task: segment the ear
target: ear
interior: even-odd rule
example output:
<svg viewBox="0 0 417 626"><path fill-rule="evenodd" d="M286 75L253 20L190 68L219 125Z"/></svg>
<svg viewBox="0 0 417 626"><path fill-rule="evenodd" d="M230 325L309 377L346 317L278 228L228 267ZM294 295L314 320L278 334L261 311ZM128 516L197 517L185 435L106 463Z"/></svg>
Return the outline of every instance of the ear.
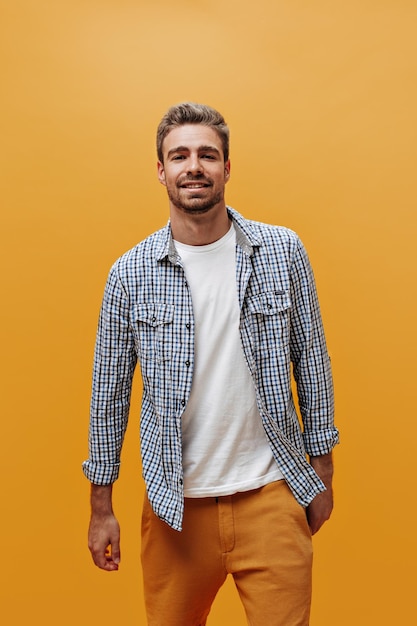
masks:
<svg viewBox="0 0 417 626"><path fill-rule="evenodd" d="M230 173L231 167L230 159L229 158L225 164L225 178L226 182L228 181L230 177Z"/></svg>
<svg viewBox="0 0 417 626"><path fill-rule="evenodd" d="M165 186L166 185L165 172L163 164L159 160L157 163L157 170L159 182Z"/></svg>

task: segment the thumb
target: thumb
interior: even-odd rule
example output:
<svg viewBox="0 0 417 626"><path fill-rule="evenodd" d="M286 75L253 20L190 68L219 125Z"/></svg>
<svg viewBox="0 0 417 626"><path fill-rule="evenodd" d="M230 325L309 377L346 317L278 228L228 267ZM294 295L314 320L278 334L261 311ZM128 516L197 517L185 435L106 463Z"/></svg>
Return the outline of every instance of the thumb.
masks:
<svg viewBox="0 0 417 626"><path fill-rule="evenodd" d="M119 538L116 538L112 540L111 545L111 556L114 563L119 564L121 559L120 548L120 543Z"/></svg>

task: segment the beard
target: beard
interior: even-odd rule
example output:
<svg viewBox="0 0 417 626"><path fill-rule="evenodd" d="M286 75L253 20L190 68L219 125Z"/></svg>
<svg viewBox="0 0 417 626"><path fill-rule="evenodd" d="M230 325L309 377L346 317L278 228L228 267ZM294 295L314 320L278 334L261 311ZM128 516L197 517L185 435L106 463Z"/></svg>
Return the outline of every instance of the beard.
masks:
<svg viewBox="0 0 417 626"><path fill-rule="evenodd" d="M169 199L174 206L185 213L196 215L203 214L208 212L222 201L224 197L224 193L223 189L219 190L214 189L212 181L209 179L197 177L187 178L173 185L167 185L167 191ZM194 196L181 186L187 182L198 182L206 184L207 186L196 191Z"/></svg>

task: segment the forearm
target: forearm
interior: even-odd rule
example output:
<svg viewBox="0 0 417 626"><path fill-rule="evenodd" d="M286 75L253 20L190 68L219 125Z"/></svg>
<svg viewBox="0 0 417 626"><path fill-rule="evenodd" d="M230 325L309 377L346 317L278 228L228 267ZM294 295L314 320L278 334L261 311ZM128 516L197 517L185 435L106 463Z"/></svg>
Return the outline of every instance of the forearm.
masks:
<svg viewBox="0 0 417 626"><path fill-rule="evenodd" d="M333 459L332 452L324 455L318 456L314 456L310 457L310 463L313 468L325 485L327 489L331 489L333 476Z"/></svg>
<svg viewBox="0 0 417 626"><path fill-rule="evenodd" d="M101 485L91 484L91 496L90 494L91 511L92 515L104 516L113 514L112 501L112 492L113 484L105 485Z"/></svg>
<svg viewBox="0 0 417 626"><path fill-rule="evenodd" d="M114 571L118 569L120 558L120 534L119 525L113 513L112 502L112 484L102 486L93 484L91 486L91 516L89 530L89 539L88 544L95 564L102 569L109 571Z"/></svg>

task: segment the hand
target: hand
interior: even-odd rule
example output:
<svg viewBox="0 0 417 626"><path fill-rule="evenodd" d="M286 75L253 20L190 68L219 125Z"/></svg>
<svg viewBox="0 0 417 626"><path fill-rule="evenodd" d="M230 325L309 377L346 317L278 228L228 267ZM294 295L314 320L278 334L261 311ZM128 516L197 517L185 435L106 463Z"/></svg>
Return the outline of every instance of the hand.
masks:
<svg viewBox="0 0 417 626"><path fill-rule="evenodd" d="M307 519L313 536L330 517L333 507L333 498L332 489L330 488L315 497L307 508Z"/></svg>
<svg viewBox="0 0 417 626"><path fill-rule="evenodd" d="M307 517L311 532L314 535L329 518L333 509L333 492L332 488L333 468L332 454L330 453L325 455L316 457L311 457L310 462L313 468L321 479L327 490L319 494L314 498L307 508Z"/></svg>
<svg viewBox="0 0 417 626"><path fill-rule="evenodd" d="M92 514L88 534L88 545L95 565L104 570L109 571L117 571L120 563L120 529L116 517L111 513L103 515L98 515Z"/></svg>

